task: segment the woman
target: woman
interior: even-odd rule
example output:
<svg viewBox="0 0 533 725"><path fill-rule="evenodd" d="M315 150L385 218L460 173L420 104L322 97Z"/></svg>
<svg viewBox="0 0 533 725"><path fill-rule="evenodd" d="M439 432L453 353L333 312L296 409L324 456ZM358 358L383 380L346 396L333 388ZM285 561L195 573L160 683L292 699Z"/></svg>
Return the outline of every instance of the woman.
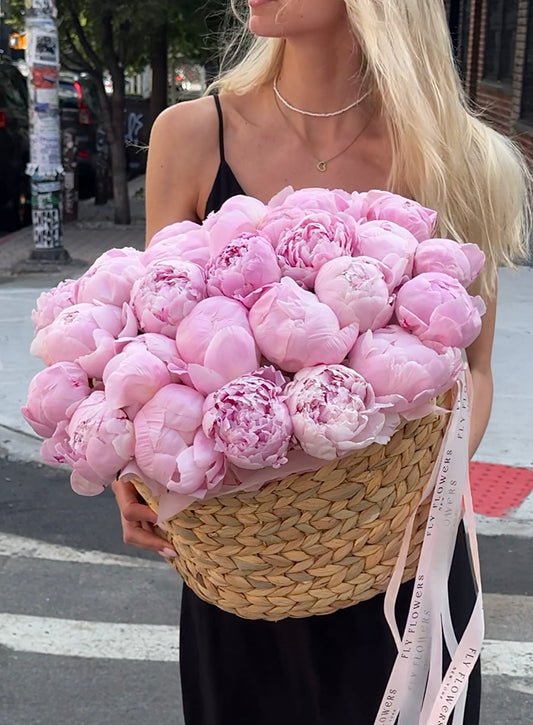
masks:
<svg viewBox="0 0 533 725"><path fill-rule="evenodd" d="M439 211L439 234L479 243L489 259L480 288L487 303L482 332L468 352L474 388L470 448L474 453L487 425L492 400L491 351L494 330L496 269L524 252L527 235L527 171L515 147L469 114L453 63L442 0L249 0L248 29L256 37L246 57L213 85L220 98L207 97L167 109L157 120L152 131L147 178L147 242L161 227L180 220L200 220L234 194L246 193L265 202L286 185L298 188L318 186L348 190L391 189ZM332 615L273 623L242 620L204 603L184 586L181 631L181 669L186 725L260 725L272 722L337 725L373 723L396 652L383 617L381 595ZM156 551L167 557L174 555L151 529L156 517L137 497L129 483L115 483L114 489L121 512L125 542ZM472 608L473 585L463 535L459 536L450 583L455 627L462 632ZM479 669L472 675L464 722L473 725L479 722ZM412 584L402 586L397 606L400 618L405 617Z"/></svg>

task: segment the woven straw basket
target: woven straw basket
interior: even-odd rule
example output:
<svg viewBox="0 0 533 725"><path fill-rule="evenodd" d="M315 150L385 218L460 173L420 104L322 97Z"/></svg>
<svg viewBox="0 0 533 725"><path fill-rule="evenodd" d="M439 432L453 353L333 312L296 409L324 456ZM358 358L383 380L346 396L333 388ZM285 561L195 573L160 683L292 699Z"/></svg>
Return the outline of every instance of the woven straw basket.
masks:
<svg viewBox="0 0 533 725"><path fill-rule="evenodd" d="M409 515L417 508L440 448L449 416L434 413L403 425L386 445L375 444L342 459L332 461L315 472L292 475L280 481L267 484L260 491L224 495L192 506L172 518L164 535L179 553L172 563L189 587L201 598L226 611L248 619L280 620L284 618L326 614L370 598L385 591L395 565ZM407 581L415 575L429 509L429 502L424 502L417 513L403 580ZM153 509L157 511L157 501L142 480L132 479L139 493ZM450 410L453 395L449 393L437 401Z"/></svg>

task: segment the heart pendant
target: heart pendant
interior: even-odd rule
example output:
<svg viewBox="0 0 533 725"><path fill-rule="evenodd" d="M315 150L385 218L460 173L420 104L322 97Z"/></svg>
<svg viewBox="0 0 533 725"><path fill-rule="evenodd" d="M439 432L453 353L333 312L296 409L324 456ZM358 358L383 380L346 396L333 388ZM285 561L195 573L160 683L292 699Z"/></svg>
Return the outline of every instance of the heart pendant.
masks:
<svg viewBox="0 0 533 725"><path fill-rule="evenodd" d="M325 161L319 161L316 166L317 168L320 172L324 172L327 171L327 162Z"/></svg>

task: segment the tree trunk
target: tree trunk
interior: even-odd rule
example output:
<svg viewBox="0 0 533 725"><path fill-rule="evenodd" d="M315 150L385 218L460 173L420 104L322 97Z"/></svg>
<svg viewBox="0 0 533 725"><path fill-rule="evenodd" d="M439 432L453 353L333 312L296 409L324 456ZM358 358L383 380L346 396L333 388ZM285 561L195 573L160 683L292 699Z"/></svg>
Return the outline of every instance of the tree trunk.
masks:
<svg viewBox="0 0 533 725"><path fill-rule="evenodd" d="M131 224L131 218L128 188L127 161L124 137L124 120L125 102L124 81L123 72L120 79L113 77L114 90L111 101L113 134L110 143L111 157L113 174L114 218L115 224Z"/></svg>
<svg viewBox="0 0 533 725"><path fill-rule="evenodd" d="M101 20L103 48L103 54L106 65L111 75L113 86L113 91L110 102L105 103L104 124L108 136L113 176L114 218L115 224L122 224L129 225L131 221L128 187L127 168L127 160L124 135L125 97L125 83L124 62L129 34L130 25L129 21L123 22L118 28L114 28L112 10L108 9L103 14ZM103 84L99 91L99 96L104 91Z"/></svg>
<svg viewBox="0 0 533 725"><path fill-rule="evenodd" d="M102 114L102 123L108 141L111 160L113 194L115 209L114 220L116 224L131 224L131 219L127 178L127 162L124 138L124 117L125 99L123 74L112 74L113 86L113 93L110 100L107 96L102 78L98 78L97 90L99 98L99 103Z"/></svg>
<svg viewBox="0 0 533 725"><path fill-rule="evenodd" d="M150 107L150 121L152 125L156 118L168 105L167 93L168 85L168 49L167 26L166 23L160 26L151 38L152 89Z"/></svg>
<svg viewBox="0 0 533 725"><path fill-rule="evenodd" d="M176 53L173 47L170 52L169 63L169 77L170 81L169 86L169 93L168 102L171 106L176 104L177 100L176 77L175 79L176 71Z"/></svg>

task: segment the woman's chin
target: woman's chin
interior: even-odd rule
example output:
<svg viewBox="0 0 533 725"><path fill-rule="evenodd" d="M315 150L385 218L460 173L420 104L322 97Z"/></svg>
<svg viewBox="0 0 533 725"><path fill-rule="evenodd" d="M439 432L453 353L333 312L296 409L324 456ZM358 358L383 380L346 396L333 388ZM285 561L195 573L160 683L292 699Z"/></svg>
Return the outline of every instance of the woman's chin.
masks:
<svg viewBox="0 0 533 725"><path fill-rule="evenodd" d="M281 33L281 27L278 19L279 9L279 4L278 0L248 0L250 11L249 26L249 30L255 35L263 37L279 37Z"/></svg>
<svg viewBox="0 0 533 725"><path fill-rule="evenodd" d="M281 26L277 23L275 21L274 17L268 19L261 17L251 16L248 25L250 32L257 37L266 37L277 38L284 37Z"/></svg>

